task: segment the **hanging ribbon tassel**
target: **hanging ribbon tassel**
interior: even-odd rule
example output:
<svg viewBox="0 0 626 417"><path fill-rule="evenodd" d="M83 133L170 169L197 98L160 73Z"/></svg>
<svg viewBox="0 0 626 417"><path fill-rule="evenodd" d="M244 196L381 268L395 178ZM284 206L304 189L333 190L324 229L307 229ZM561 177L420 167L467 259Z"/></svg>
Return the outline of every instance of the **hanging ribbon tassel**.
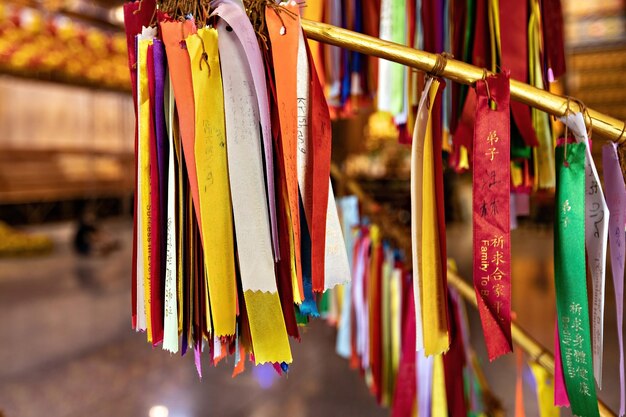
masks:
<svg viewBox="0 0 626 417"><path fill-rule="evenodd" d="M178 353L179 305L178 294L182 293L182 289L179 290L177 283L178 269L177 245L176 202L175 147L174 143L175 129L175 109L173 88L168 74L166 78L165 97L164 101L167 107L166 117L168 138L167 161L167 186L166 219L166 263L164 311L164 332L163 349L173 353Z"/></svg>
<svg viewBox="0 0 626 417"><path fill-rule="evenodd" d="M431 417L432 413L433 395L433 377L435 356L426 357L422 353L418 352L416 354L417 372L416 376L417 380L417 403L418 416L422 417Z"/></svg>
<svg viewBox="0 0 626 417"><path fill-rule="evenodd" d="M448 400L446 394L446 387L444 367L443 359L443 355L435 355L434 360L432 374L432 396L431 405L432 409L431 414L432 417L449 417L448 410Z"/></svg>
<svg viewBox="0 0 626 417"><path fill-rule="evenodd" d="M159 159L158 155L159 139L159 132L162 136L162 126L159 126L158 111L162 117L163 108L162 91L157 95L158 84L157 79L157 64L155 60L155 47L161 42L155 38L148 48L148 78L150 111L149 148L149 167L150 201L148 239L150 274L150 310L152 338L152 344L155 346L162 342L163 334L163 306L161 276L161 236L162 232L161 221L161 196L159 177Z"/></svg>
<svg viewBox="0 0 626 417"><path fill-rule="evenodd" d="M138 43L138 56L137 67L139 116L138 121L138 157L137 184L137 211L139 215L137 219L138 240L137 245L137 307L138 311L137 330L146 330L148 341L152 343L150 281L150 262L149 229L151 200L150 195L150 143L151 113L148 74L148 50L156 34L156 29L145 28L137 39Z"/></svg>
<svg viewBox="0 0 626 417"><path fill-rule="evenodd" d="M543 366L535 362L530 362L529 365L535 380L537 392L539 415L541 417L559 417L559 409L553 405L554 389L554 380Z"/></svg>
<svg viewBox="0 0 626 417"><path fill-rule="evenodd" d="M228 161L240 275L249 322L256 362L290 363L292 359L284 319L278 294L272 252L270 225L263 178L261 135L259 124L259 108L255 97L252 74L243 47L236 35L223 20L217 25L219 36L218 40L223 78L224 104L226 127Z"/></svg>
<svg viewBox="0 0 626 417"><path fill-rule="evenodd" d="M531 108L532 125L535 129L538 146L533 149L533 157L535 165L535 175L539 188L553 188L555 184L554 155L554 147L552 135L550 130L549 115L545 112L535 108ZM529 76L528 82L532 85L543 90L547 83L543 76L541 54L542 50L541 37L541 21L539 0L532 0L530 6L530 16L528 24L528 43L529 59L527 63ZM517 122L516 106L527 107L521 103L513 102L514 114ZM515 29L507 27L506 33L511 33ZM517 76L522 74L513 74L513 78L520 80ZM507 10L504 14L511 16L512 14ZM514 51L515 56L520 55L518 51ZM507 68L515 68L513 65Z"/></svg>
<svg viewBox="0 0 626 417"><path fill-rule="evenodd" d="M413 285L414 293L416 333L416 351L422 351L424 348L424 339L422 323L421 288L422 286L420 276L421 264L420 249L422 235L421 231L422 227L423 189L423 168L424 162L423 158L424 146L424 142L427 130L430 100L429 102L430 89L433 82L433 78L429 77L426 82L419 103L413 135L411 153L411 227L412 249Z"/></svg>
<svg viewBox="0 0 626 417"><path fill-rule="evenodd" d="M435 102L439 94L440 80L434 80L429 92L428 105L429 112L424 143L423 165L421 258L420 263L420 275L422 318L422 324L424 339L424 354L429 355L438 355L448 350L449 344L446 287L446 278L445 235L440 232L444 226L442 215L442 199L437 193L441 187L442 175L438 175L441 169L441 144L436 142L436 137L433 132L432 110L436 107Z"/></svg>
<svg viewBox="0 0 626 417"><path fill-rule="evenodd" d="M191 194L193 199L193 205L198 226L201 224L201 216L194 145L196 136L195 129L195 107L190 55L187 49L181 46L187 37L197 32L194 20L185 20L184 22L160 21L160 28L166 51L170 73L174 89L175 99L181 132L182 144L182 151L185 161Z"/></svg>
<svg viewBox="0 0 626 417"><path fill-rule="evenodd" d="M586 146L583 142L558 147L556 151L557 175L557 188L555 234L555 279L561 355L566 385L573 413L590 417L599 416L593 372L586 280L584 230L585 218L585 158Z"/></svg>
<svg viewBox="0 0 626 417"><path fill-rule="evenodd" d="M268 93L268 88L265 76L265 71L263 59L253 27L244 10L236 0L228 1L224 0L218 5L213 14L225 20L237 36L243 47L252 75L258 105L263 145L267 195L269 207L274 255L277 261L280 257L277 222L276 195L274 177L274 164L273 145L271 129L271 120Z"/></svg>
<svg viewBox="0 0 626 417"><path fill-rule="evenodd" d="M415 337L414 333L416 328L415 323L416 318L414 301L413 297L410 297L406 306L405 318L403 330L402 349L399 367L396 382L396 388L391 413L391 417L412 417L415 404L417 390L417 371L420 367L416 368L416 360Z"/></svg>
<svg viewBox="0 0 626 417"><path fill-rule="evenodd" d="M568 125L568 130L574 134L577 142L585 144L586 155L585 167L585 244L590 267L592 287L592 320L593 326L592 343L594 375L599 388L602 388L603 337L604 321L605 284L608 230L610 218L608 209L597 170L591 152L591 144L588 137L583 114L579 112L566 118L559 119Z"/></svg>
<svg viewBox="0 0 626 417"><path fill-rule="evenodd" d="M557 317L555 328L554 342L555 350L554 348L555 364L555 375L554 382L555 386L554 391L554 405L558 407L570 407L570 403L565 382L561 353L559 333L558 328L558 319Z"/></svg>
<svg viewBox="0 0 626 417"><path fill-rule="evenodd" d="M465 350L461 325L461 320L459 306L450 292L448 292L449 299L448 303L450 323L450 335L451 345L449 351L443 355L443 359L445 375L447 405L450 417L466 417L468 414L467 402L465 396L465 383L464 379L465 359Z"/></svg>
<svg viewBox="0 0 626 417"><path fill-rule="evenodd" d="M135 117L135 131L134 150L135 154L134 163L134 172L138 173L138 155L139 119L138 95L139 91L138 84L138 41L137 36L141 35L143 26L148 26L155 9L155 0L146 0L145 2L139 3L125 3L123 7L124 13L124 24L126 33L128 57ZM138 267L138 258L137 247L139 238L138 234L137 221L139 216L138 205L138 183L137 185L138 176L135 174L135 189L133 207L133 232L132 255L131 302L132 316L132 328L139 330L137 326L138 316L137 311L138 291ZM154 32L151 37L157 36ZM144 311L140 311L142 315Z"/></svg>
<svg viewBox="0 0 626 417"><path fill-rule="evenodd" d="M525 417L525 412L523 390L523 378L524 362L523 351L519 347L515 350L516 362L516 370L517 374L516 379L515 409L515 417Z"/></svg>
<svg viewBox="0 0 626 417"><path fill-rule="evenodd" d="M312 240L312 270L314 290L319 291L327 290L350 281L350 267L345 242L345 235L342 231L337 212L337 208L330 178L330 168L332 133L329 109L319 75L314 62L314 57L309 47L310 43L306 42L308 61L310 72L310 120L316 121L308 124L310 135L313 146L313 183L311 236Z"/></svg>
<svg viewBox="0 0 626 417"><path fill-rule="evenodd" d="M509 77L508 73L502 73L484 80L479 80L476 85L477 102L474 133L473 206L474 283L484 335L490 360L512 351L511 328L511 303L510 206L510 184ZM495 103L495 110L490 107L491 102Z"/></svg>
<svg viewBox="0 0 626 417"><path fill-rule="evenodd" d="M618 339L620 354L619 370L620 378L620 401L619 416L625 416L625 401L626 397L625 392L624 346L623 337L623 319L624 285L625 238L624 227L626 223L626 190L617 152L617 144L607 144L602 148L603 158L603 165L605 185L607 190L607 202L611 214L609 220L609 237L611 252L611 261L614 289L616 301L616 308L618 332Z"/></svg>
<svg viewBox="0 0 626 417"><path fill-rule="evenodd" d="M297 282L300 295L300 299L304 300L304 290L302 286L303 279L301 257L301 231L297 169L297 139L298 135L297 122L298 113L297 108L297 59L300 30L299 11L297 6L289 4L285 11L270 7L266 8L265 17L271 44L279 119L280 123L281 162L285 180L291 230L290 239L293 243L293 250L292 275Z"/></svg>
<svg viewBox="0 0 626 417"><path fill-rule="evenodd" d="M347 196L339 199L338 202L341 209L341 214L343 231L343 235L345 239L345 245L349 263L350 272L354 271L355 233L355 229L360 222L358 203L358 198L355 196ZM348 282L343 287L344 293L342 305L341 316L339 323L335 350L337 354L347 359L351 354L351 346L350 339L352 331L352 319L351 315L352 309L352 283Z"/></svg>
<svg viewBox="0 0 626 417"><path fill-rule="evenodd" d="M527 80L529 71L528 48L528 7L527 3L514 0L504 0L500 2L499 15L501 27L505 28L501 33L502 56L501 65L506 68L510 69L512 78L523 82ZM529 146L538 146L537 136L533 127L531 112L528 106L520 102L515 101L510 104L515 124L525 142Z"/></svg>
<svg viewBox="0 0 626 417"><path fill-rule="evenodd" d="M218 48L218 30L205 28L190 36L186 40L190 56L196 114L195 160L198 177L198 184L201 213L201 235L204 241L204 263L208 280L208 286L212 324L217 337L235 334L237 291L235 279L234 246L231 204L227 159L224 107L222 80Z"/></svg>

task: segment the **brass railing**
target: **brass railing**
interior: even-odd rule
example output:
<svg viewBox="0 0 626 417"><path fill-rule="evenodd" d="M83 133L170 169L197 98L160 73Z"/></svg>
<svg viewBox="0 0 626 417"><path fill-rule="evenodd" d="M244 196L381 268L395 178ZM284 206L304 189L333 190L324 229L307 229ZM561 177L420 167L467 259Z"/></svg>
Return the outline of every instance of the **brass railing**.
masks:
<svg viewBox="0 0 626 417"><path fill-rule="evenodd" d="M396 62L426 72L431 72L436 68L440 55L417 50L401 45L330 25L303 19L302 26L309 39L340 47ZM572 112L582 110L579 101L547 92L516 80L511 80L510 89L512 99L523 103L556 116L563 116L569 107ZM588 108L584 111L585 121L588 127L592 126L594 134L621 144L626 142L625 123L612 117ZM470 85L483 77L485 73L484 69L453 59L448 58L444 61L446 65L438 73L443 77L459 83Z"/></svg>

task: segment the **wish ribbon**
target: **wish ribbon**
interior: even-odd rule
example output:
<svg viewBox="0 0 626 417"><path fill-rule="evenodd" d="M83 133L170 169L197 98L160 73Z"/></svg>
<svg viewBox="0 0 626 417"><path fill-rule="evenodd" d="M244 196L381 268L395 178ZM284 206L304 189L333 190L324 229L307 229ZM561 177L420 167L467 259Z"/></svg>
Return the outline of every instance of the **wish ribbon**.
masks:
<svg viewBox="0 0 626 417"><path fill-rule="evenodd" d="M511 269L510 236L510 115L509 105L510 95L508 73L501 73L483 80L479 80L476 85L477 100L473 146L474 146L473 191L473 238L474 256L473 269L474 283L484 335L490 360L512 351L511 328ZM490 107L491 101L495 102L495 110Z"/></svg>
<svg viewBox="0 0 626 417"><path fill-rule="evenodd" d="M217 26L224 96L228 162L240 275L249 322L256 363L270 362L275 363L285 362L290 363L292 359L277 287L272 251L272 243L263 172L261 133L259 125L259 106L255 97L253 77L241 40L232 32L228 30L226 22L219 22Z"/></svg>
<svg viewBox="0 0 626 417"><path fill-rule="evenodd" d="M248 65L251 71L258 108L263 144L266 184L272 235L272 241L275 259L280 259L277 220L275 182L274 175L274 163L271 127L271 120L267 85L263 59L254 29L243 8L235 0L227 1L223 0L217 7L213 13L223 19L232 29L238 38L244 50Z"/></svg>
<svg viewBox="0 0 626 417"><path fill-rule="evenodd" d="M556 150L557 184L556 195L555 243L555 281L560 350L566 386L573 413L580 416L595 417L599 416L593 372L590 327L587 296L585 253L585 175L586 143L575 143L559 146Z"/></svg>
<svg viewBox="0 0 626 417"><path fill-rule="evenodd" d="M620 356L620 404L619 415L623 416L625 412L625 385L624 362L623 327L624 272L625 248L625 237L624 228L626 224L626 190L617 153L617 144L608 144L603 147L603 165L605 185L607 192L607 202L611 215L609 219L609 238L614 289L616 300L616 307Z"/></svg>
<svg viewBox="0 0 626 417"><path fill-rule="evenodd" d="M579 112L559 120L566 123L578 142L583 142L586 146L585 173L585 242L591 275L592 289L592 318L593 326L592 343L594 374L598 387L602 388L602 369L603 345L605 285L607 242L610 217L598 173L591 152L591 144L588 137L583 114Z"/></svg>
<svg viewBox="0 0 626 417"><path fill-rule="evenodd" d="M222 80L218 50L218 39L217 30L213 28L198 29L197 34L190 35L186 40L191 62L196 121L194 147L201 217L200 222L201 237L206 235L204 249L204 261L208 283L212 321L216 336L235 335L237 293L231 201L227 161L225 121ZM201 273L202 279L205 274Z"/></svg>

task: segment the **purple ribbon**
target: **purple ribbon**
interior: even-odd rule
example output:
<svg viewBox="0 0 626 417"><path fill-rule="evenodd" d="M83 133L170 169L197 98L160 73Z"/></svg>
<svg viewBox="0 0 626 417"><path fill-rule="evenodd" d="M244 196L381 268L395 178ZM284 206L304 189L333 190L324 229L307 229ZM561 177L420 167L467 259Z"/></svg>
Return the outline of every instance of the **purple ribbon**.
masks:
<svg viewBox="0 0 626 417"><path fill-rule="evenodd" d="M610 213L609 222L609 239L612 271L616 302L619 350L620 350L620 405L619 416L623 416L625 412L625 384L624 361L623 330L624 267L625 253L626 197L626 189L619 162L616 144L612 143L603 146L602 155L607 205Z"/></svg>
<svg viewBox="0 0 626 417"><path fill-rule="evenodd" d="M164 98L164 94L166 71L166 62L164 45L161 40L154 39L153 44L153 52L155 83L155 104L154 109L157 152L157 162L159 193L159 209L160 217L159 222L163 231L167 231L167 184L168 160L169 156L168 149L169 145L165 119ZM166 253L166 238L161 239L161 249L160 247L162 266L160 271L165 271Z"/></svg>

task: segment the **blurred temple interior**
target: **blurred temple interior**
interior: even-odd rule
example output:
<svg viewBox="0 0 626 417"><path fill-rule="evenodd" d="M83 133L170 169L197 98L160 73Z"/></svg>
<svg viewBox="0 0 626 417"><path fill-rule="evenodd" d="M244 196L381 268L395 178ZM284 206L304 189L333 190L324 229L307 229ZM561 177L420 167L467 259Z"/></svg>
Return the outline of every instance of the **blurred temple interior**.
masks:
<svg viewBox="0 0 626 417"><path fill-rule="evenodd" d="M362 242L355 230L381 231L381 254L403 275L382 271L378 298L382 334L370 334L372 358L380 347L380 361L364 367L355 351L339 354L342 310L355 287L342 286L312 296L318 318L311 318L296 306L299 338L290 337L292 364L254 364L253 357L240 354L240 339L209 339L192 346L182 358L144 340L147 334L135 331L131 310L133 261L137 129L122 0L7 0L0 2L0 360L0 417L146 416L150 417L251 416L457 416L447 371L442 387L414 369L403 375L407 332L403 314L416 308L411 290L402 289L411 275L412 141L418 101L426 79L417 71L406 69L403 87L384 94L403 108L403 115L384 109L381 85L394 71L363 55L309 41L332 117L332 184L342 222L346 220L344 197L359 194L362 220L343 230L346 241ZM552 374L540 381L541 355L554 355L557 304L555 300L555 185L539 186L537 149L525 145L522 130L511 127L511 190L510 275L512 319L544 350L538 354L513 341L514 352L490 361L479 311L455 290L443 295L450 302L455 331L464 333L460 397L467 416L574 416L570 407L555 408L543 390L554 389ZM626 5L623 0L529 0L520 16L525 59L536 51L539 70L528 69L526 82L559 95L573 97L585 106L618 120L626 120ZM481 65L449 36L461 21L466 32L488 37L495 20L506 48L506 10L515 0L309 0L300 5L306 18L397 41L387 13L410 10L403 18L404 44L435 53L453 51L456 58L496 72L515 61L496 54ZM443 214L447 263L471 287L474 268L472 169L467 163L472 146L456 150L451 129L462 124L463 101L469 89L446 79L440 137ZM596 395L610 415L618 415L620 404L620 346L617 328L622 301L616 302L610 261L606 266L602 387ZM533 16L544 18L543 32L555 22L550 6L562 11L565 73L552 77L546 72L554 43L534 39ZM443 47L435 51L423 33L430 28L423 15L441 7ZM533 109L532 120L544 120L550 151L568 130L553 117ZM607 140L591 127L591 152L600 178L604 178L603 147ZM430 408L424 406L422 385L431 387ZM300 200L300 222L306 225L304 193ZM358 256L348 250L353 280ZM593 309L591 274L588 270L589 312ZM361 69L345 76L359 55ZM210 362L216 348L223 354L215 366ZM407 409L397 405L409 396Z"/></svg>

